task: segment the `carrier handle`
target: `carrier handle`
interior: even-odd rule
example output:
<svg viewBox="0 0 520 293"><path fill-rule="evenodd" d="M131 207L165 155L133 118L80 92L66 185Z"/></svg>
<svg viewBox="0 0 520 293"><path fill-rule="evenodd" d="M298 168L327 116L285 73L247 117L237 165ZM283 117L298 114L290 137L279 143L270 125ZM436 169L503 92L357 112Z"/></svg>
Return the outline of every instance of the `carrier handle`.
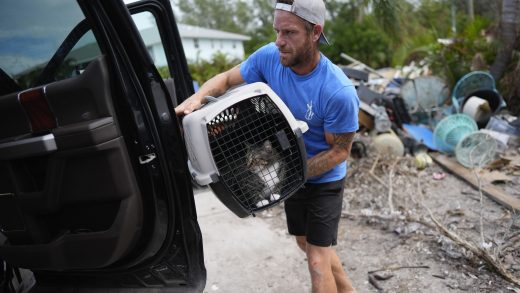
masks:
<svg viewBox="0 0 520 293"><path fill-rule="evenodd" d="M209 103L218 101L219 99L213 96L206 96L204 97Z"/></svg>

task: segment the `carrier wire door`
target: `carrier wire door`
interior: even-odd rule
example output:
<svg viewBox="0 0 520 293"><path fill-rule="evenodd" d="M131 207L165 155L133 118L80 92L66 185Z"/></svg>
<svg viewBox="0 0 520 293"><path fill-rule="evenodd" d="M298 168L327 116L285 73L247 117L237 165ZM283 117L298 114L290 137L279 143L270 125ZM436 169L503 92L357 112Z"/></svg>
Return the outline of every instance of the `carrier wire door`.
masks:
<svg viewBox="0 0 520 293"><path fill-rule="evenodd" d="M193 178L199 185L209 185L218 198L233 212L240 217L248 216L278 204L293 194L304 184L306 177L306 155L303 140L303 133L309 128L305 122L296 120L281 99L265 83L254 83L236 88L198 110L184 117L183 125L189 157L188 165Z"/></svg>

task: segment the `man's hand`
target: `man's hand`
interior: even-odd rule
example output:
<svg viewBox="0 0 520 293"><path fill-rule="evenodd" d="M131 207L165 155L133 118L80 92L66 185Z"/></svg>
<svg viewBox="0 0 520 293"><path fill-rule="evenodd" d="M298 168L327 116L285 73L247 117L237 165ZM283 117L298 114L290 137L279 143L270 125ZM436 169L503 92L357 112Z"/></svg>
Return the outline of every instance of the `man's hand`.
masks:
<svg viewBox="0 0 520 293"><path fill-rule="evenodd" d="M230 87L245 83L240 73L240 64L223 73L218 74L203 84L199 91L184 101L175 108L176 115L186 115L194 111L199 109L207 102L205 98L207 96L212 96L216 97L221 95L227 91Z"/></svg>
<svg viewBox="0 0 520 293"><path fill-rule="evenodd" d="M201 108L204 102L204 98L201 98L196 95L193 95L187 99L180 104L175 108L175 112L177 116L185 115L189 114L194 111Z"/></svg>

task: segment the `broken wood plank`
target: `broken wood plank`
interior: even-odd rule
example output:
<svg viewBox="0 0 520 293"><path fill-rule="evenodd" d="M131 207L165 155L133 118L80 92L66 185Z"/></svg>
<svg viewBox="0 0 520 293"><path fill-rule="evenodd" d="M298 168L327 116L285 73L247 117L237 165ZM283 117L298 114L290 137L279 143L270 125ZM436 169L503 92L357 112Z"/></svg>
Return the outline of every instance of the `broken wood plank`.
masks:
<svg viewBox="0 0 520 293"><path fill-rule="evenodd" d="M469 183L474 188L478 189L478 184L477 180L471 170L459 164L459 163L445 155L437 153L432 153L431 156L435 162L455 175ZM482 192L491 199L514 211L520 211L520 199L517 198L507 193L502 189L492 185L482 186Z"/></svg>

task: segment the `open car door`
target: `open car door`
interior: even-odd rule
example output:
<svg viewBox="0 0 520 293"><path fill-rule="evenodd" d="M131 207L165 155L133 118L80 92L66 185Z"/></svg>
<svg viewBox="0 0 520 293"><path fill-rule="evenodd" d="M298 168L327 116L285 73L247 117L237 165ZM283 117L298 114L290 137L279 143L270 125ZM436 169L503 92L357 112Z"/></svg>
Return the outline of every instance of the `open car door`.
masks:
<svg viewBox="0 0 520 293"><path fill-rule="evenodd" d="M113 289L117 292L147 292L148 288L163 288L160 292L191 292L204 290L206 275L203 261L202 240L197 221L185 148L178 121L173 110L175 103L187 97L194 91L169 1L165 0L147 0L132 4L127 8L121 0L38 1L20 0L2 4L0 11L0 164L0 291L23 291L31 287L33 292L106 292ZM146 38L157 38L160 47L144 45ZM138 29L139 21L148 21L150 26Z"/></svg>

